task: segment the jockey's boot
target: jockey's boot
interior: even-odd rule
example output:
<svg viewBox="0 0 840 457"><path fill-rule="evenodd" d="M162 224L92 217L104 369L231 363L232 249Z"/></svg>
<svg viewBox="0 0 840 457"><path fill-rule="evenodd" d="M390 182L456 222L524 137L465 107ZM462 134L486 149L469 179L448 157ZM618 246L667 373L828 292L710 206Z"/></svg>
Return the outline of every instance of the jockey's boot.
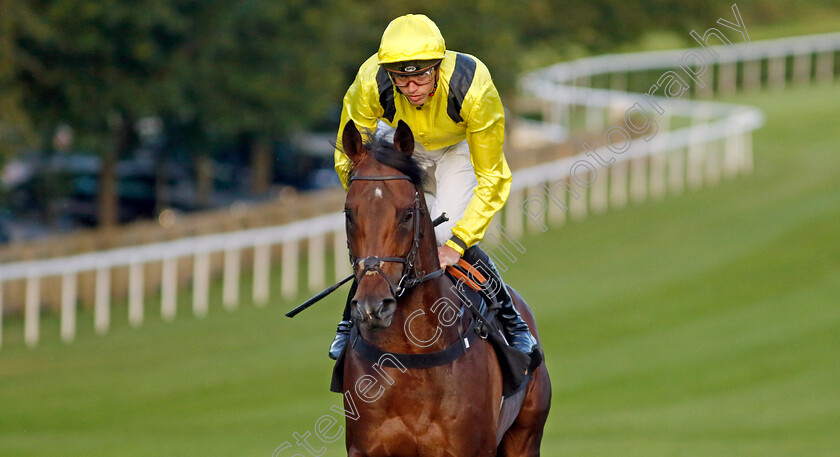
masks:
<svg viewBox="0 0 840 457"><path fill-rule="evenodd" d="M472 246L465 251L463 258L475 267L490 281L494 283L496 287L491 291L500 307L497 317L500 322L509 345L530 356L537 346L537 341L531 334L528 326L514 306L507 288L494 264L487 254L477 246Z"/></svg>
<svg viewBox="0 0 840 457"><path fill-rule="evenodd" d="M357 286L355 279L352 283L350 291L348 295L343 313L342 318L338 325L335 337L329 349L329 357L334 360L338 358L343 350L349 338L350 332L353 325L350 316L350 302L353 296L355 295Z"/></svg>
<svg viewBox="0 0 840 457"><path fill-rule="evenodd" d="M329 356L331 359L335 360L339 357L345 346L349 337L352 326L352 321L346 320L341 320L338 325L335 337L329 349Z"/></svg>

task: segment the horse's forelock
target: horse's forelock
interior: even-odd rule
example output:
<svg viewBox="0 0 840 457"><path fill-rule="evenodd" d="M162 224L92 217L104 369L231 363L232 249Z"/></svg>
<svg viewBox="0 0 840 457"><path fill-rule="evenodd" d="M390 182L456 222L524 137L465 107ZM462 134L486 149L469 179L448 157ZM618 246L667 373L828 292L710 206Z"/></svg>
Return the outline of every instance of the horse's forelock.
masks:
<svg viewBox="0 0 840 457"><path fill-rule="evenodd" d="M364 146L371 158L380 163L395 169L409 177L414 184L422 186L428 180L428 174L413 157L402 152L396 149L392 142L385 138L371 134L367 134Z"/></svg>

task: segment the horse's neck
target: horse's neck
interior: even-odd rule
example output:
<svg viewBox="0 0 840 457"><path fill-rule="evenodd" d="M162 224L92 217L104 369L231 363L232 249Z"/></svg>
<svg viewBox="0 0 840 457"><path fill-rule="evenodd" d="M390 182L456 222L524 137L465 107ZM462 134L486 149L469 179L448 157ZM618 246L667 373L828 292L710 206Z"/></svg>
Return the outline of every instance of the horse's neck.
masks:
<svg viewBox="0 0 840 457"><path fill-rule="evenodd" d="M389 328L368 336L380 349L396 353L426 353L442 350L458 339L458 324L451 324L452 309L458 302L458 297L450 290L451 281L441 277L422 284L406 292L398 301L393 321Z"/></svg>

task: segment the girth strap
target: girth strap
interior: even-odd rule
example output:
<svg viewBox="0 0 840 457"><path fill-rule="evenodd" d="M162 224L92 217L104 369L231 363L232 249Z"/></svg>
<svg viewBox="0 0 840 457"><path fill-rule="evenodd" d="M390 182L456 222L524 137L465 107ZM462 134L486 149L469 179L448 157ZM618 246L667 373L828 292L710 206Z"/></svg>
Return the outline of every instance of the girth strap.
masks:
<svg viewBox="0 0 840 457"><path fill-rule="evenodd" d="M369 344L362 339L359 334L356 326L352 327L349 344L352 349L359 355L366 360L373 363L379 362L382 356L386 354L393 356L406 368L427 368L446 365L451 363L466 353L469 348L473 346L474 342L478 336L475 331L469 331L467 337L461 338L457 341L449 345L446 349L432 353L406 354L386 352Z"/></svg>

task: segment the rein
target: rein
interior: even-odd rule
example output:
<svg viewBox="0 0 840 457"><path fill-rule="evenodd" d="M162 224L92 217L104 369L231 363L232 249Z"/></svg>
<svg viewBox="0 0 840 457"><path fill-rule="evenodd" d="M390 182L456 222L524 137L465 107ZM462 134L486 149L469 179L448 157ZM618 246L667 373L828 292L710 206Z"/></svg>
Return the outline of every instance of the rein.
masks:
<svg viewBox="0 0 840 457"><path fill-rule="evenodd" d="M307 309L336 290L342 285L351 280L356 278L355 273L352 273L335 284L329 287L307 300L303 303L284 315L287 317L292 318L301 312ZM433 225L436 226L449 220L447 213L443 213L433 221ZM431 273L435 274L436 272Z"/></svg>

